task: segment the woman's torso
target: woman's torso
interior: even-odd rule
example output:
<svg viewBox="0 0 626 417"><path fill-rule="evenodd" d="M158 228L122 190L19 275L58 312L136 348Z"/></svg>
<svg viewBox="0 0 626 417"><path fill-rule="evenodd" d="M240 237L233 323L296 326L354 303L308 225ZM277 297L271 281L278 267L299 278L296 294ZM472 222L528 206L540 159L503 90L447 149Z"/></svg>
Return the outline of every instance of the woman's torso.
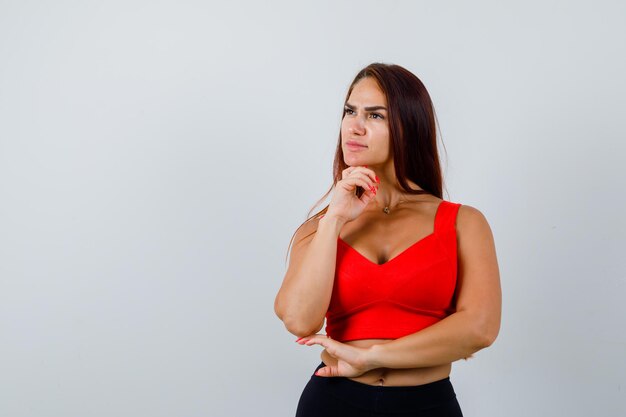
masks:
<svg viewBox="0 0 626 417"><path fill-rule="evenodd" d="M390 261L418 241L434 232L435 216L442 200L433 196L421 196L417 202L408 202L398 205L397 209L389 214L376 210L365 212L355 220L344 225L340 233L340 239L349 244L351 248L373 263L382 264ZM420 385L443 379L450 375L451 363L425 368L406 368L402 369L382 368L373 369L357 377L350 377L354 381L370 385L395 386L405 386ZM367 348L375 344L388 343L394 339L361 339L343 342L356 347ZM329 355L324 349L321 354L322 361L327 365L336 365L336 359Z"/></svg>

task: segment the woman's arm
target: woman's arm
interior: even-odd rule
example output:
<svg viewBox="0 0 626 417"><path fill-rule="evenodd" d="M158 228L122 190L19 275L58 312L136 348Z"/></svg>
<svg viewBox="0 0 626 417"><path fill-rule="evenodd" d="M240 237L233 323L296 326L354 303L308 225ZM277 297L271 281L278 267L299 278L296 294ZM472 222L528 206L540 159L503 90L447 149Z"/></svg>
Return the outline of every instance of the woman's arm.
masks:
<svg viewBox="0 0 626 417"><path fill-rule="evenodd" d="M314 219L307 222L296 233L296 242L291 251L290 264L274 304L275 311L290 333L301 337L319 331L322 327L330 303L334 282L337 252L337 240L343 225L359 216L376 194L377 180L373 170L361 166L351 167L342 170L342 179L335 184L332 199L322 219ZM358 186L362 187L366 191L359 196L355 193ZM304 239L299 238L306 235Z"/></svg>
<svg viewBox="0 0 626 417"><path fill-rule="evenodd" d="M494 242L490 227L481 212L470 206L462 205L457 215L457 245L458 266L456 312L442 320L420 331L403 337L366 348L356 347L330 339L327 335L313 334L299 338L296 342L302 345L311 346L317 344L323 346L330 355L338 359L337 365L322 367L316 375L327 377L343 376L354 377L376 368L411 368L428 367L446 364L464 358L493 343L499 331L501 311L501 296L500 281Z"/></svg>
<svg viewBox="0 0 626 417"><path fill-rule="evenodd" d="M321 219L313 219L306 223L296 234L290 256L289 266L280 289L275 299L274 310L289 332L297 336L303 336L315 333L322 328L331 298L336 264L337 241L343 222L332 216L327 215ZM316 230L316 232L300 241L302 237Z"/></svg>
<svg viewBox="0 0 626 417"><path fill-rule="evenodd" d="M493 236L486 219L480 211L470 206L462 205L457 215L457 232L458 264L456 312L437 323L418 332L384 343L372 346L366 353L367 368L405 368L426 367L444 364L468 357L475 352L492 344L499 333L501 314L501 291L499 273Z"/></svg>

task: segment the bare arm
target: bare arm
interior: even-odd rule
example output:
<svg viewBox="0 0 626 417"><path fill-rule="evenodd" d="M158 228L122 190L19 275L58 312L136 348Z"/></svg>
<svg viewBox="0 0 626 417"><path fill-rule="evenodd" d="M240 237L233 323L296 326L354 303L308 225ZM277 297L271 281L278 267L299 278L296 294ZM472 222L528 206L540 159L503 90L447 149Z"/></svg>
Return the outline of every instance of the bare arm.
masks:
<svg viewBox="0 0 626 417"><path fill-rule="evenodd" d="M418 332L384 343L372 346L367 353L368 368L407 368L426 367L444 364L469 356L479 350L492 344L499 332L501 312L501 294L500 281L494 242L490 227L481 212L470 206L463 205L459 209L457 224L458 255L457 304L456 312L437 323Z"/></svg>
<svg viewBox="0 0 626 417"><path fill-rule="evenodd" d="M307 221L298 231L295 236L296 242L292 248L289 266L275 300L274 310L289 332L300 337L315 333L321 329L330 303L335 275L337 249L337 239L344 224L356 218L374 197L376 176L372 170L364 167L348 167L342 171L342 179L335 184L335 191L324 218ZM358 198L355 192L358 185L366 191Z"/></svg>
<svg viewBox="0 0 626 417"><path fill-rule="evenodd" d="M280 289L275 299L274 308L275 312L290 333L301 337L318 331L322 328L331 297L335 273L336 261L337 241L343 222L332 216L326 216L319 220L311 220L301 228L296 234L290 256L289 266ZM312 232L316 228L317 232L299 242L302 237Z"/></svg>
<svg viewBox="0 0 626 417"><path fill-rule="evenodd" d="M499 331L501 312L501 294L499 273L492 233L488 224L482 213L470 206L463 205L459 209L457 220L458 267L456 312L435 324L415 333L393 340L385 341L367 348L358 347L333 340L324 335L312 334L298 340L297 342L309 346L316 344L322 345L330 355L338 359L337 364L324 367L319 371L318 376L358 376L369 370L379 368L388 368L395 369L429 367L446 364L462 358L466 358L475 352L493 343Z"/></svg>

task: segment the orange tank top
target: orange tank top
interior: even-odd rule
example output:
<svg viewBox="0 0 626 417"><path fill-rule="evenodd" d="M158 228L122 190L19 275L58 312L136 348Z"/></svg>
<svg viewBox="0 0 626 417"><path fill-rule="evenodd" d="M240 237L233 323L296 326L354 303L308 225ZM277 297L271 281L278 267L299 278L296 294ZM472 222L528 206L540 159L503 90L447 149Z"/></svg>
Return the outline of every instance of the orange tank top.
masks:
<svg viewBox="0 0 626 417"><path fill-rule="evenodd" d="M457 245L455 221L460 204L442 200L437 209L434 222L434 231L383 264L375 264L338 237L335 278L330 303L326 316L326 334L335 340L344 341L375 338L386 339L395 339L416 332L437 322L454 312L457 271Z"/></svg>

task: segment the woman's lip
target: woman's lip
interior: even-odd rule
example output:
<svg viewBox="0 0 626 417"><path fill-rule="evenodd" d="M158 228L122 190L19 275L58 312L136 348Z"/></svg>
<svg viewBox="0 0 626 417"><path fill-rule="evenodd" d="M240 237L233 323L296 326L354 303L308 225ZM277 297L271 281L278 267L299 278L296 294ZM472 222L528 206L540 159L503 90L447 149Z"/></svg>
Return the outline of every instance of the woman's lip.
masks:
<svg viewBox="0 0 626 417"><path fill-rule="evenodd" d="M366 145L360 144L357 142L353 141L349 141L345 144L348 146L361 147L367 147Z"/></svg>
<svg viewBox="0 0 626 417"><path fill-rule="evenodd" d="M366 146L362 145L357 145L348 143L347 145L346 145L348 149L354 151L363 150L367 148Z"/></svg>

